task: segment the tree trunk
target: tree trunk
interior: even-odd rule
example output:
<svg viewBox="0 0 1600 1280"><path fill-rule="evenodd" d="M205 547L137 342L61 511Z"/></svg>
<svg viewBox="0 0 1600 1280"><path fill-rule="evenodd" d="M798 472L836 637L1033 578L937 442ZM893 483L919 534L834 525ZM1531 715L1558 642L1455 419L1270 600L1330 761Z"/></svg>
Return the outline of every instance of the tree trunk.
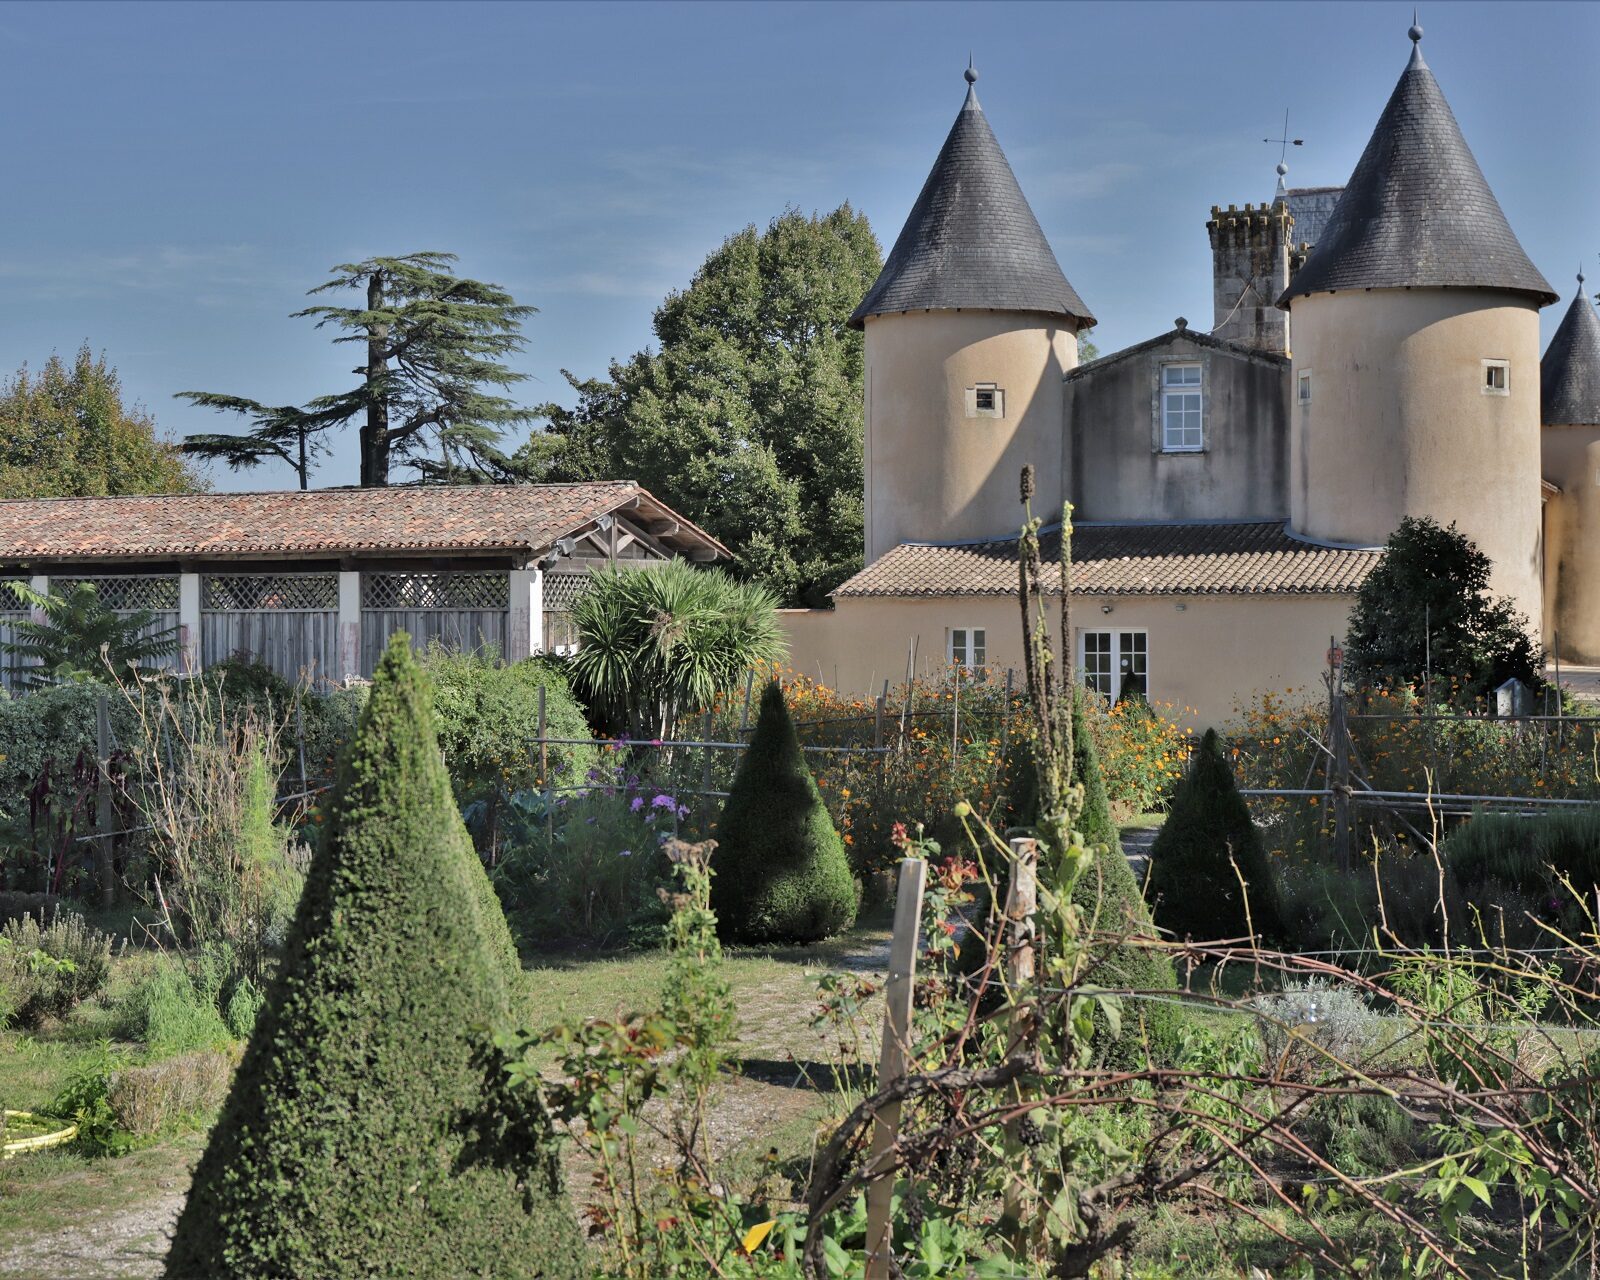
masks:
<svg viewBox="0 0 1600 1280"><path fill-rule="evenodd" d="M366 420L360 431L361 466L360 471L360 487L385 487L388 483L389 457L389 437L388 406L382 388L386 370L386 348L389 335L389 326L375 323L369 328L366 379L368 398ZM368 310L375 312L384 307L383 276L381 271L374 271L368 285Z"/></svg>

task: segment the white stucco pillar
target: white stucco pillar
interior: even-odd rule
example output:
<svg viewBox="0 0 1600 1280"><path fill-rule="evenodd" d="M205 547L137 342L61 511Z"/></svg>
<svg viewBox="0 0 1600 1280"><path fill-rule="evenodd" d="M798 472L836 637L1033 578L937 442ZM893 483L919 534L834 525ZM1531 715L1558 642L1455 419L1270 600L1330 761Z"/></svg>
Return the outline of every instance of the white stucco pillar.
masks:
<svg viewBox="0 0 1600 1280"><path fill-rule="evenodd" d="M341 570L338 575L338 671L333 673L340 682L346 683L361 676L362 621L361 606L361 575L359 571Z"/></svg>
<svg viewBox="0 0 1600 1280"><path fill-rule="evenodd" d="M543 650L543 573L535 566L528 568L511 570L509 574L509 604L506 661L515 663Z"/></svg>
<svg viewBox="0 0 1600 1280"><path fill-rule="evenodd" d="M179 670L185 673L199 673L202 668L201 632L202 624L201 576L196 572L179 573L178 621L180 649L179 656Z"/></svg>
<svg viewBox="0 0 1600 1280"><path fill-rule="evenodd" d="M30 586L36 593L47 594L49 590L49 577L45 575L33 575L30 580ZM44 613L42 609L35 607L30 611L33 622L42 623L45 619Z"/></svg>

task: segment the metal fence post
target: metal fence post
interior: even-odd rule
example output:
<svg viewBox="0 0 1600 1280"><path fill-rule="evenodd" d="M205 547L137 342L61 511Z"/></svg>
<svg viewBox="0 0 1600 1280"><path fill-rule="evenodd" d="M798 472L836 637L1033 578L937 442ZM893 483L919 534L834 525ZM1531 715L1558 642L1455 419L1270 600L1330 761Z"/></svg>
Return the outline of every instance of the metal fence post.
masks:
<svg viewBox="0 0 1600 1280"><path fill-rule="evenodd" d="M905 1075L910 1030L918 936L927 865L922 858L903 858L900 865L879 1069L880 1090ZM895 1178L891 1175L875 1177L867 1186L866 1280L888 1280L893 1271L891 1204ZM889 1102L876 1112L868 1164L871 1169L882 1163L891 1163L900 1125L901 1103Z"/></svg>
<svg viewBox="0 0 1600 1280"><path fill-rule="evenodd" d="M553 794L548 768L547 719L547 687L541 683L538 690L537 712L538 716L538 757L539 779L542 790L543 805L547 836L553 840Z"/></svg>

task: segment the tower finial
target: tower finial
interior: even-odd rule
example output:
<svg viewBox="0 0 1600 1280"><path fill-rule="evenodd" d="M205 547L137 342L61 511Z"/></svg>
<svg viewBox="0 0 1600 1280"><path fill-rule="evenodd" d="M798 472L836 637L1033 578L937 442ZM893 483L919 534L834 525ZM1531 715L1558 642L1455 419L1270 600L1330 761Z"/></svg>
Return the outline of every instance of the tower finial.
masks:
<svg viewBox="0 0 1600 1280"><path fill-rule="evenodd" d="M1409 37L1414 44L1419 44L1424 35L1423 28L1419 25L1418 18L1418 12L1414 6L1413 23L1408 32Z"/></svg>
<svg viewBox="0 0 1600 1280"><path fill-rule="evenodd" d="M972 55L969 51L969 64L964 73L964 79L969 85L973 85L978 78L978 74L974 68Z"/></svg>
<svg viewBox="0 0 1600 1280"><path fill-rule="evenodd" d="M1581 263L1580 264L1577 274L1577 282L1579 286L1580 293L1585 282L1585 277Z"/></svg>

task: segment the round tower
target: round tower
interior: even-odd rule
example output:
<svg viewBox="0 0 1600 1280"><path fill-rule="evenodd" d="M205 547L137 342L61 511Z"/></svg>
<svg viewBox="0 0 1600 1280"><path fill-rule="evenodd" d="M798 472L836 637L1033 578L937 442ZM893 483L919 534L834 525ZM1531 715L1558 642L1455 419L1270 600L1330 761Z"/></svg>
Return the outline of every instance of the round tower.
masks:
<svg viewBox="0 0 1600 1280"><path fill-rule="evenodd" d="M1557 297L1524 253L1485 180L1420 50L1421 27L1411 27L1412 56L1312 254L1292 280L1280 304L1290 310L1293 374L1290 443L1290 501L1292 530L1312 540L1361 545L1381 545L1407 515L1458 525L1494 562L1493 589L1511 596L1535 626L1541 618L1541 503L1538 311Z"/></svg>
<svg viewBox="0 0 1600 1280"><path fill-rule="evenodd" d="M977 101L976 74L969 66L967 97L878 279L850 319L865 330L865 551L868 564L902 542L952 541L1004 536L1018 525L1017 482L1022 465L1033 463L1040 486L1034 509L1049 521L1062 503L1062 376L1077 364L1077 333L1094 319L1064 276Z"/></svg>
<svg viewBox="0 0 1600 1280"><path fill-rule="evenodd" d="M1545 643L1567 661L1600 665L1600 319L1584 290L1584 276L1579 273L1577 292L1541 363L1543 476L1557 490L1545 504Z"/></svg>

